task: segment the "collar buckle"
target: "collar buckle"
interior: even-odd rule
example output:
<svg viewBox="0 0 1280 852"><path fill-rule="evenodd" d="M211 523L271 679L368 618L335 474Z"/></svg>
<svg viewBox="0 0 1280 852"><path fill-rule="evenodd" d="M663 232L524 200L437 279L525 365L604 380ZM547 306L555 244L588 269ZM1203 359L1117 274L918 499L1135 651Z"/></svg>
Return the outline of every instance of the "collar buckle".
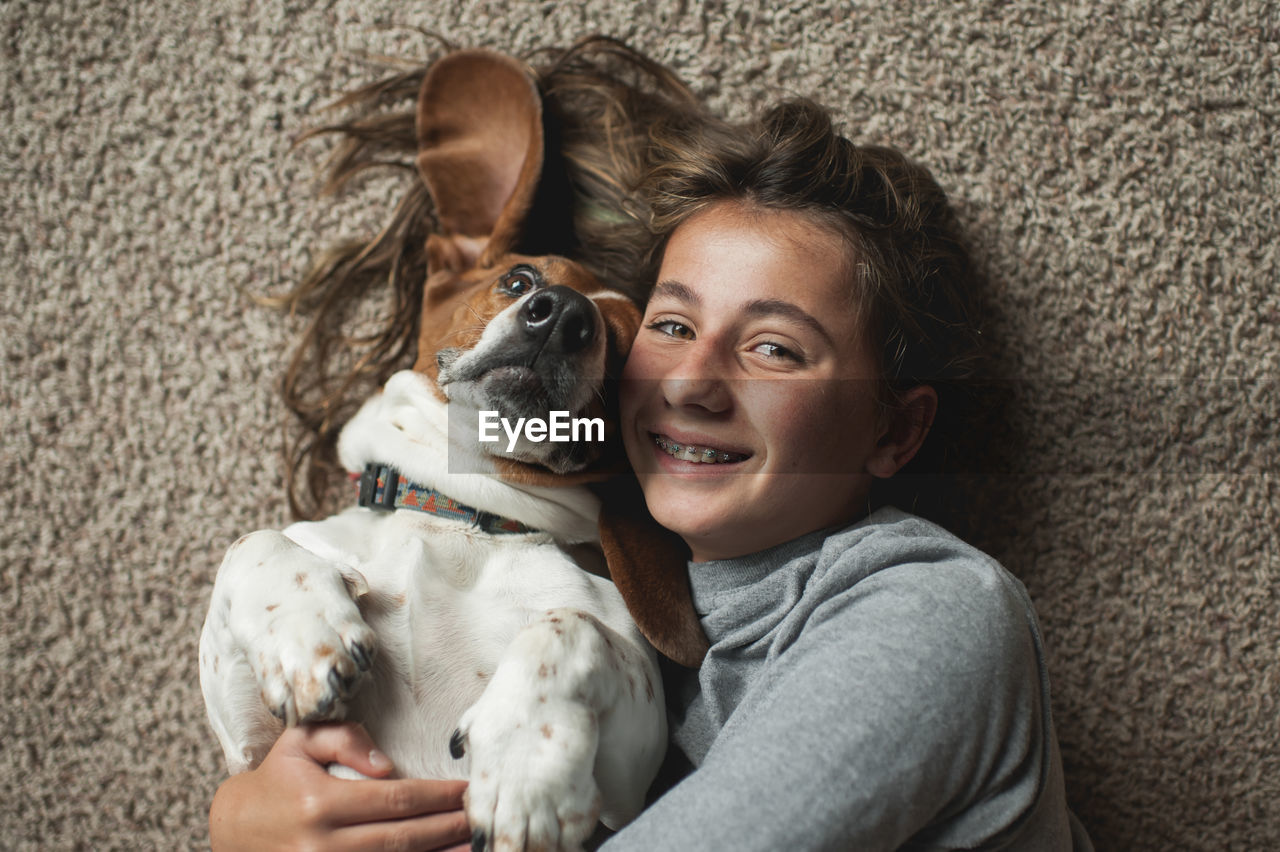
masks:
<svg viewBox="0 0 1280 852"><path fill-rule="evenodd" d="M385 511L394 510L400 481L400 474L392 467L369 462L360 476L359 483L358 506Z"/></svg>

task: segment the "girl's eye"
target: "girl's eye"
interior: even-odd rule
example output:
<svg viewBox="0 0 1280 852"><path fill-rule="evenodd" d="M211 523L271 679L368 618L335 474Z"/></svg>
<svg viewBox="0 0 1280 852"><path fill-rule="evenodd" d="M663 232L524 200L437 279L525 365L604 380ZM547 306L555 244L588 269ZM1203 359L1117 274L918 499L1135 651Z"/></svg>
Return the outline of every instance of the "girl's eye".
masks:
<svg viewBox="0 0 1280 852"><path fill-rule="evenodd" d="M755 345L752 350L763 355L768 359L773 360L787 360L799 363L803 363L803 358L780 344L769 342L764 342Z"/></svg>
<svg viewBox="0 0 1280 852"><path fill-rule="evenodd" d="M651 323L648 327L661 333L679 340L691 340L695 337L693 331L688 327L680 323L673 320L662 320Z"/></svg>
<svg viewBox="0 0 1280 852"><path fill-rule="evenodd" d="M542 286L542 280L536 269L527 265L519 265L514 267L500 279L498 287L501 292L513 297L519 297L525 295Z"/></svg>

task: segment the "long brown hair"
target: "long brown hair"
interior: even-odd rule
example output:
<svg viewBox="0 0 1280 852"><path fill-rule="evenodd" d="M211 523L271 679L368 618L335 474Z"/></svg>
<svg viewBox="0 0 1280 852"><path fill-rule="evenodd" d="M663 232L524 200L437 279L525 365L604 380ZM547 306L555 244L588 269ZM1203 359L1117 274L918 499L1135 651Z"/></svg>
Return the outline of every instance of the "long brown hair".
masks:
<svg viewBox="0 0 1280 852"><path fill-rule="evenodd" d="M300 284L272 303L309 318L281 381L283 398L296 420L286 431L287 478L290 507L297 518L324 514L327 492L337 480L336 442L339 431L358 406L394 372L413 364L422 307L422 287L427 274L425 243L437 226L432 201L416 170L416 101L430 61L351 91L332 106L350 113L340 121L311 129L299 141L334 136L339 141L325 168L324 193L337 194L359 177L397 177L408 185L386 224L370 238L341 242L323 249ZM642 300L648 287L643 263L651 242L647 201L638 191L651 160L650 135L677 135L702 122L707 115L691 90L670 70L614 40L594 35L566 49L543 49L527 57L543 96L547 156L543 180L548 192L561 191L573 214L569 233L525 234L531 252L569 254L609 284ZM370 330L352 334L355 317L379 296L387 301Z"/></svg>
<svg viewBox="0 0 1280 852"><path fill-rule="evenodd" d="M526 57L543 93L547 156L543 182L571 208L573 227L565 233L531 235L531 250L569 254L607 282L643 301L652 282L667 238L681 222L715 201L734 199L807 214L844 237L849 247L851 308L865 317L868 333L879 342L885 405L892 405L897 392L925 382L939 390L939 412L925 451L905 470L932 473L958 451L955 439L974 410L965 386L981 363L982 339L972 301L974 280L946 195L927 170L891 148L856 144L838 133L828 111L807 100L785 101L750 122L734 124L712 115L673 71L614 40L596 35L565 49L543 49ZM415 101L430 62L352 91L334 105L352 113L340 122L316 128L303 137L336 136L339 141L327 167L326 192L338 192L359 176L382 174L408 176L407 188L386 225L371 238L341 243L321 252L309 274L277 303L310 318L285 372L282 395L297 421L287 440L289 497L295 516L320 515L326 489L336 480L335 438L356 407L395 371L413 363L426 273L425 244L436 225L431 199L416 172ZM388 303L367 333L350 334L354 314L381 293ZM916 494L889 498L921 510Z"/></svg>

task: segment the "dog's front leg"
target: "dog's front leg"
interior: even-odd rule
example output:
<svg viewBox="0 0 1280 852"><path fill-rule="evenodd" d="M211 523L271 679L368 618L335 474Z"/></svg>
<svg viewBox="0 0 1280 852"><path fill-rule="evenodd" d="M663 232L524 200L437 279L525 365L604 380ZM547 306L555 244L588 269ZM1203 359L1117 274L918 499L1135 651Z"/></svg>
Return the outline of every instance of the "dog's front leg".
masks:
<svg viewBox="0 0 1280 852"><path fill-rule="evenodd" d="M319 557L275 531L259 531L240 538L228 551L219 569L200 642L200 677L210 721L221 742L230 770L234 773L257 763L280 729L263 709L287 724L338 717L363 672L368 670L375 647L374 634L360 615L353 597L366 589L359 573Z"/></svg>
<svg viewBox="0 0 1280 852"><path fill-rule="evenodd" d="M572 609L553 609L522 630L504 654L483 696L463 716L451 747L456 757L469 752L472 764L466 809L474 831L494 850L577 850L592 833L599 817L614 828L636 816L665 747L665 721L660 681L651 656L591 615Z"/></svg>

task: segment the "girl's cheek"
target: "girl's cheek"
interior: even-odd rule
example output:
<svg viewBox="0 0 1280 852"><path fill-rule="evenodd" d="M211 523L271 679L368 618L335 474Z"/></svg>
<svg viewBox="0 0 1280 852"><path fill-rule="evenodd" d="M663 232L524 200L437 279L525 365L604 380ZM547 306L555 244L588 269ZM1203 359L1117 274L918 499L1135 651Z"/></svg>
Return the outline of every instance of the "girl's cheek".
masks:
<svg viewBox="0 0 1280 852"><path fill-rule="evenodd" d="M619 408L620 426L626 431L634 425L639 413L645 404L644 397L646 389L654 383L626 376L625 372L618 387L619 397Z"/></svg>
<svg viewBox="0 0 1280 852"><path fill-rule="evenodd" d="M635 340L623 369L622 375L624 392L626 387L626 382L630 380L638 380L644 378L653 378L653 372L659 368L655 362L656 358L644 336L642 330L642 335Z"/></svg>

